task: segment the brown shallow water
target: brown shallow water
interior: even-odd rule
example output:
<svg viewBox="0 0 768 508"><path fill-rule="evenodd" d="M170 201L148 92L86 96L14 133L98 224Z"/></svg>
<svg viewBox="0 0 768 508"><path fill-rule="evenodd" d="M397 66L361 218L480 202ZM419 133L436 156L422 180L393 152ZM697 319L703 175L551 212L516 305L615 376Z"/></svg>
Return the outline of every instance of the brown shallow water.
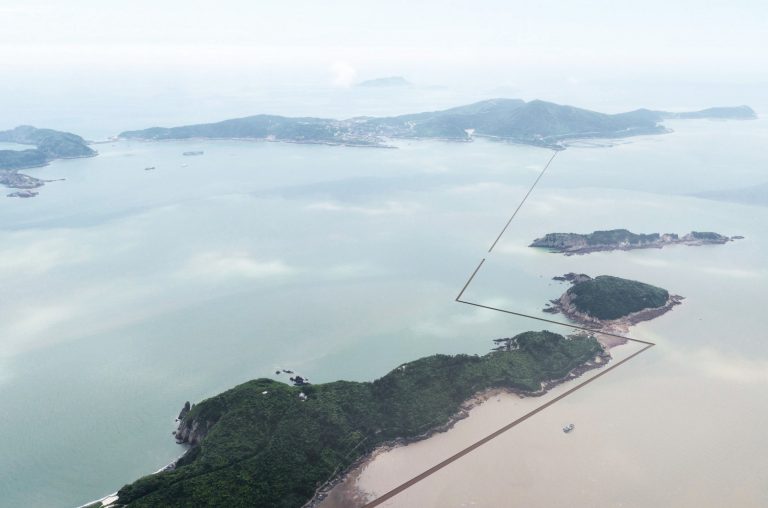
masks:
<svg viewBox="0 0 768 508"><path fill-rule="evenodd" d="M360 506L389 491L495 431L599 374L602 368L586 372L578 378L553 387L545 395L537 397L525 397L499 390L492 390L481 394L472 402L476 404L469 412L469 416L457 422L449 431L437 434L425 440L404 446L381 447L358 467L349 472L345 480L334 488L320 506L327 508L342 508ZM613 348L611 365L644 348L644 344L630 342L625 345ZM548 429L557 435L562 433L561 428L568 422L564 421ZM616 344L612 337L600 337L606 342ZM492 441L485 446L496 447L496 442ZM516 432L514 428L506 432Z"/></svg>

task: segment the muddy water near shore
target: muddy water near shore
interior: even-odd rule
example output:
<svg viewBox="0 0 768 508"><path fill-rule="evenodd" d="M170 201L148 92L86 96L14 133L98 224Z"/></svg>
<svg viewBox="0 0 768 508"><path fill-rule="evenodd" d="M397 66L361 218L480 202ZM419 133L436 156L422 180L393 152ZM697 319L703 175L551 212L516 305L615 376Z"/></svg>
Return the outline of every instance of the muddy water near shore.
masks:
<svg viewBox="0 0 768 508"><path fill-rule="evenodd" d="M765 181L765 160L739 143L704 135L707 125L696 123L697 134L686 131L605 151L572 148L561 154L473 282L464 299L548 319L567 319L542 313L542 303L558 297L568 286L550 279L567 272L617 276L654 284L686 298L663 316L632 326L631 336L658 344L600 379L387 501L383 506L509 506L514 507L621 506L625 507L672 506L690 508L733 506L762 508L768 504L768 476L761 462L767 447L768 406L763 401L768 382L768 351L765 326L760 309L765 301L768 208L710 201L672 193L692 193L707 189L740 187ZM583 256L564 256L526 247L532 240L550 232L589 232L617 228L643 233L698 230L745 236L743 240L721 245L591 253ZM387 481L416 461L438 442L451 440L449 434L377 456L358 477L354 485L374 498L398 483ZM565 436L560 429L568 421L577 427Z"/></svg>

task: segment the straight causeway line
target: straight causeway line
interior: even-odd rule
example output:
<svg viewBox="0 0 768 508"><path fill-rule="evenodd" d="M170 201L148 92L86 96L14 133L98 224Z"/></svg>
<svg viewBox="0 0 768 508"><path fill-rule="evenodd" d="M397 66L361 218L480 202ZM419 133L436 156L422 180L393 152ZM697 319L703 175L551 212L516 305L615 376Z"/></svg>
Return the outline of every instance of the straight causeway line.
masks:
<svg viewBox="0 0 768 508"><path fill-rule="evenodd" d="M366 504L363 508L373 508L380 505L420 482L501 435L570 395L656 345L654 343L611 333L600 332L596 330L507 310L468 301L462 300L462 296L473 281L487 259L483 258L472 273L456 298L456 302L480 308L492 310L510 315L527 318L589 332L597 333L643 344L645 347L599 372L590 378L481 439L379 497L373 501ZM489 255L500 240L551 164L558 152L556 151L548 161L501 231L488 250Z"/></svg>

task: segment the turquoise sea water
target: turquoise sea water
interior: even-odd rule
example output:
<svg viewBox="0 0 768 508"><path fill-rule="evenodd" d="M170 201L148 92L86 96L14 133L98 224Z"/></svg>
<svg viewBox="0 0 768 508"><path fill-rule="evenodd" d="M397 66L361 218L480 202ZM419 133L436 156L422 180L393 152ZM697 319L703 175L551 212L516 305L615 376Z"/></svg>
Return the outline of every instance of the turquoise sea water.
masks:
<svg viewBox="0 0 768 508"><path fill-rule="evenodd" d="M14 438L0 441L0 504L12 506L74 506L116 490L124 483L162 467L184 451L172 440L173 421L185 400L197 401L251 378L273 375L278 367L292 368L316 383L341 378L363 380L378 377L401 362L432 353L485 353L494 338L545 327L540 323L456 304L453 299L552 153L542 149L482 141L472 143L402 142L396 150L228 141L150 143L120 142L97 145L100 157L59 162L27 173L43 179L67 178L44 186L34 200L0 199L0 433ZM767 209L706 201L685 194L768 182L768 159L760 151L768 126L759 122L677 122L671 135L639 138L608 148L573 147L559 154L466 296L534 314L563 288L548 279L567 271L620 274L659 284L688 298L683 306L632 333L658 341L661 346L641 357L652 373L686 373L684 386L708 386L725 401L735 382L744 392L765 389L768 351L761 342L760 283L768 277L765 267ZM744 235L747 239L724 246L625 252L566 258L527 249L530 240L548 231L588 231L621 226L640 232L705 230ZM203 157L183 157L182 151L204 150ZM753 418L765 419L764 406Z"/></svg>

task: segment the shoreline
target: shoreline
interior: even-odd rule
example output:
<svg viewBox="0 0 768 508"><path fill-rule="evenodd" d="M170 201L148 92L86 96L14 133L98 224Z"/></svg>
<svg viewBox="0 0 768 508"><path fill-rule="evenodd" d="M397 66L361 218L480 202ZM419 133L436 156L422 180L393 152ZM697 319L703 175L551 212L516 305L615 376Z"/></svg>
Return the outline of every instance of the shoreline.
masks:
<svg viewBox="0 0 768 508"><path fill-rule="evenodd" d="M743 238L739 236L727 237L725 241L687 240L683 239L666 241L651 244L629 245L599 245L573 249L534 245L533 243L528 247L549 249L549 253L554 254L562 254L566 256L581 255L586 255L591 253L600 252L627 251L647 249L661 249L668 246L682 245L694 247L708 245L721 245Z"/></svg>
<svg viewBox="0 0 768 508"><path fill-rule="evenodd" d="M602 320L579 311L572 302L570 296L566 291L560 298L550 301L550 307L546 307L543 311L553 314L561 313L568 319L580 325L599 332L616 334L628 332L630 327L645 321L649 321L669 312L676 306L681 304L685 297L671 294L663 306L644 309L613 320Z"/></svg>
<svg viewBox="0 0 768 508"><path fill-rule="evenodd" d="M112 493L79 506L75 508L107 508L111 506L116 502L119 501L118 490ZM151 473L147 476L155 475L164 472L174 470L178 462L186 453L186 450L185 453L178 457L168 464ZM97 503L101 503L98 506Z"/></svg>
<svg viewBox="0 0 768 508"><path fill-rule="evenodd" d="M561 378L543 382L540 390L532 392L508 387L493 387L482 390L463 402L458 412L449 418L447 422L431 429L421 435L410 438L399 438L388 441L379 445L370 452L361 457L344 470L338 473L315 491L315 495L301 508L321 508L331 492L338 488L344 490L342 494L349 501L356 501L355 506L372 501L366 493L357 488L355 484L362 471L381 454L416 443L425 441L434 436L448 433L456 424L469 417L472 410L491 399L503 395L515 396L520 399L535 398L543 396L556 387L578 378L586 373L603 367L609 364L612 357L609 351L615 346L626 344L627 340L600 340L604 337L596 337L603 347L603 351L590 361L576 367ZM352 485L343 485L349 481Z"/></svg>
<svg viewBox="0 0 768 508"><path fill-rule="evenodd" d="M60 157L53 159L47 160L43 163L14 168L0 169L0 185L10 189L28 190L42 187L47 183L66 180L66 178L62 178L46 180L31 176L20 172L25 170L43 168L50 166L52 162L59 160L70 160L96 157L100 154L96 150L94 154L68 157Z"/></svg>
<svg viewBox="0 0 768 508"><path fill-rule="evenodd" d="M113 140L103 142L103 143L124 141L129 142L152 143L165 142L196 141L200 142L205 141L234 141L258 143L260 142L314 145L320 145L336 147L365 148L374 148L397 149L397 146L382 144L351 143L322 141L312 141L290 140L279 139L257 138L223 137L199 137L177 138L154 139L142 138L132 138L118 137Z"/></svg>

